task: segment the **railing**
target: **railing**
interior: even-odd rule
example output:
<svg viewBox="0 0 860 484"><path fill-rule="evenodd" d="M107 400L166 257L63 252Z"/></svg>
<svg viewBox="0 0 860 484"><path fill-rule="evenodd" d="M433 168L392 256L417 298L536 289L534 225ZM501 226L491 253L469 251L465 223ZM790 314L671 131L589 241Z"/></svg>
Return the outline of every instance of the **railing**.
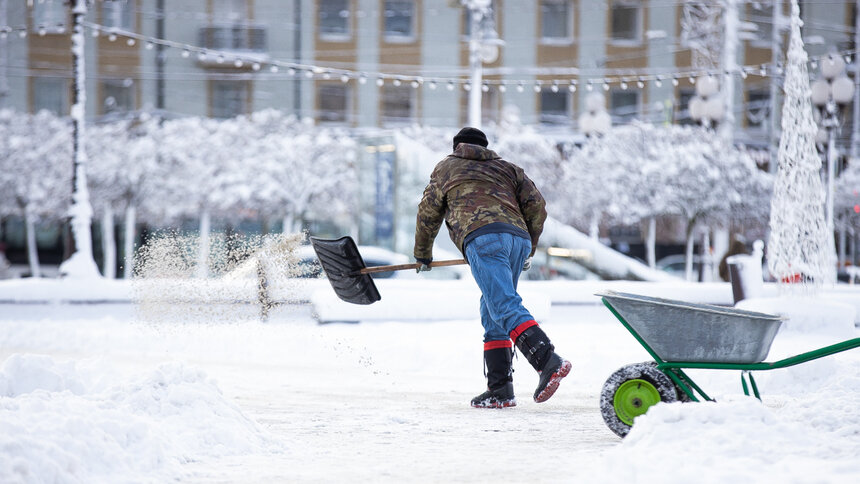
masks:
<svg viewBox="0 0 860 484"><path fill-rule="evenodd" d="M200 45L208 49L219 50L228 50L259 52L265 52L267 49L267 36L265 27L240 24L232 24L230 25L216 25L199 28L199 41Z"/></svg>

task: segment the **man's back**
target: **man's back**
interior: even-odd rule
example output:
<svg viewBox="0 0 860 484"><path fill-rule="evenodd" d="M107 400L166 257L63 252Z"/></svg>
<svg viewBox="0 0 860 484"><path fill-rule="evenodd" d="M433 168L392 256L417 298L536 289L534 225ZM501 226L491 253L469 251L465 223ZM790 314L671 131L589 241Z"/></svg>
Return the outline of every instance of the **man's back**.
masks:
<svg viewBox="0 0 860 484"><path fill-rule="evenodd" d="M519 167L502 159L494 151L473 144L460 144L454 152L439 163L434 170L418 210L418 233L424 232L433 235L422 240L431 243L443 215L452 239L462 252L465 237L470 233L484 226L496 223L509 224L531 234L539 235L545 215L543 198L533 183Z"/></svg>

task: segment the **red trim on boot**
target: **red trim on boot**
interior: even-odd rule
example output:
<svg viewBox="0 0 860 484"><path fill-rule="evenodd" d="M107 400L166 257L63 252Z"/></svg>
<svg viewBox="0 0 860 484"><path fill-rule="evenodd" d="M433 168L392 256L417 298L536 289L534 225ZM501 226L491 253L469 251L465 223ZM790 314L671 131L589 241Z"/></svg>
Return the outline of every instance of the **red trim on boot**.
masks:
<svg viewBox="0 0 860 484"><path fill-rule="evenodd" d="M533 326L537 326L539 324L534 320L530 320L521 324L509 333L512 341L516 341L520 334L529 328Z"/></svg>
<svg viewBox="0 0 860 484"><path fill-rule="evenodd" d="M499 340L495 341L484 342L484 351L502 348L512 348L512 341L508 340Z"/></svg>

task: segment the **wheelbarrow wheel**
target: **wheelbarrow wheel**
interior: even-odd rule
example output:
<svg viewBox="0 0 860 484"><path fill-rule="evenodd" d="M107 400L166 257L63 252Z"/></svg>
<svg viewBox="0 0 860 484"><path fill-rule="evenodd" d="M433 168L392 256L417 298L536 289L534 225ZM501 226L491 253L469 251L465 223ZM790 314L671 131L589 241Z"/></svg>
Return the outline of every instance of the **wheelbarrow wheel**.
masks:
<svg viewBox="0 0 860 484"><path fill-rule="evenodd" d="M660 402L672 402L679 401L678 393L672 380L658 369L656 363L652 361L628 365L621 368L611 375L604 384L601 394L600 403L601 414L607 426L616 434L621 437L625 437L632 427L635 418L646 413L649 408Z"/></svg>

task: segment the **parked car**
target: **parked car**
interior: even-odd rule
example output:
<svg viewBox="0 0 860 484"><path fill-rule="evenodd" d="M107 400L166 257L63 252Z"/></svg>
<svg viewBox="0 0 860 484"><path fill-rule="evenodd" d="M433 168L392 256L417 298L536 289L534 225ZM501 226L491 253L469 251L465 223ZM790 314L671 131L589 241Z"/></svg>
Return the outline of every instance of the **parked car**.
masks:
<svg viewBox="0 0 860 484"><path fill-rule="evenodd" d="M674 254L663 258L656 262L657 269L668 273L674 276L684 279L686 276L686 256L683 254ZM700 273L702 265L702 258L698 255L694 255L693 260L693 270L694 278L698 281L698 274Z"/></svg>

